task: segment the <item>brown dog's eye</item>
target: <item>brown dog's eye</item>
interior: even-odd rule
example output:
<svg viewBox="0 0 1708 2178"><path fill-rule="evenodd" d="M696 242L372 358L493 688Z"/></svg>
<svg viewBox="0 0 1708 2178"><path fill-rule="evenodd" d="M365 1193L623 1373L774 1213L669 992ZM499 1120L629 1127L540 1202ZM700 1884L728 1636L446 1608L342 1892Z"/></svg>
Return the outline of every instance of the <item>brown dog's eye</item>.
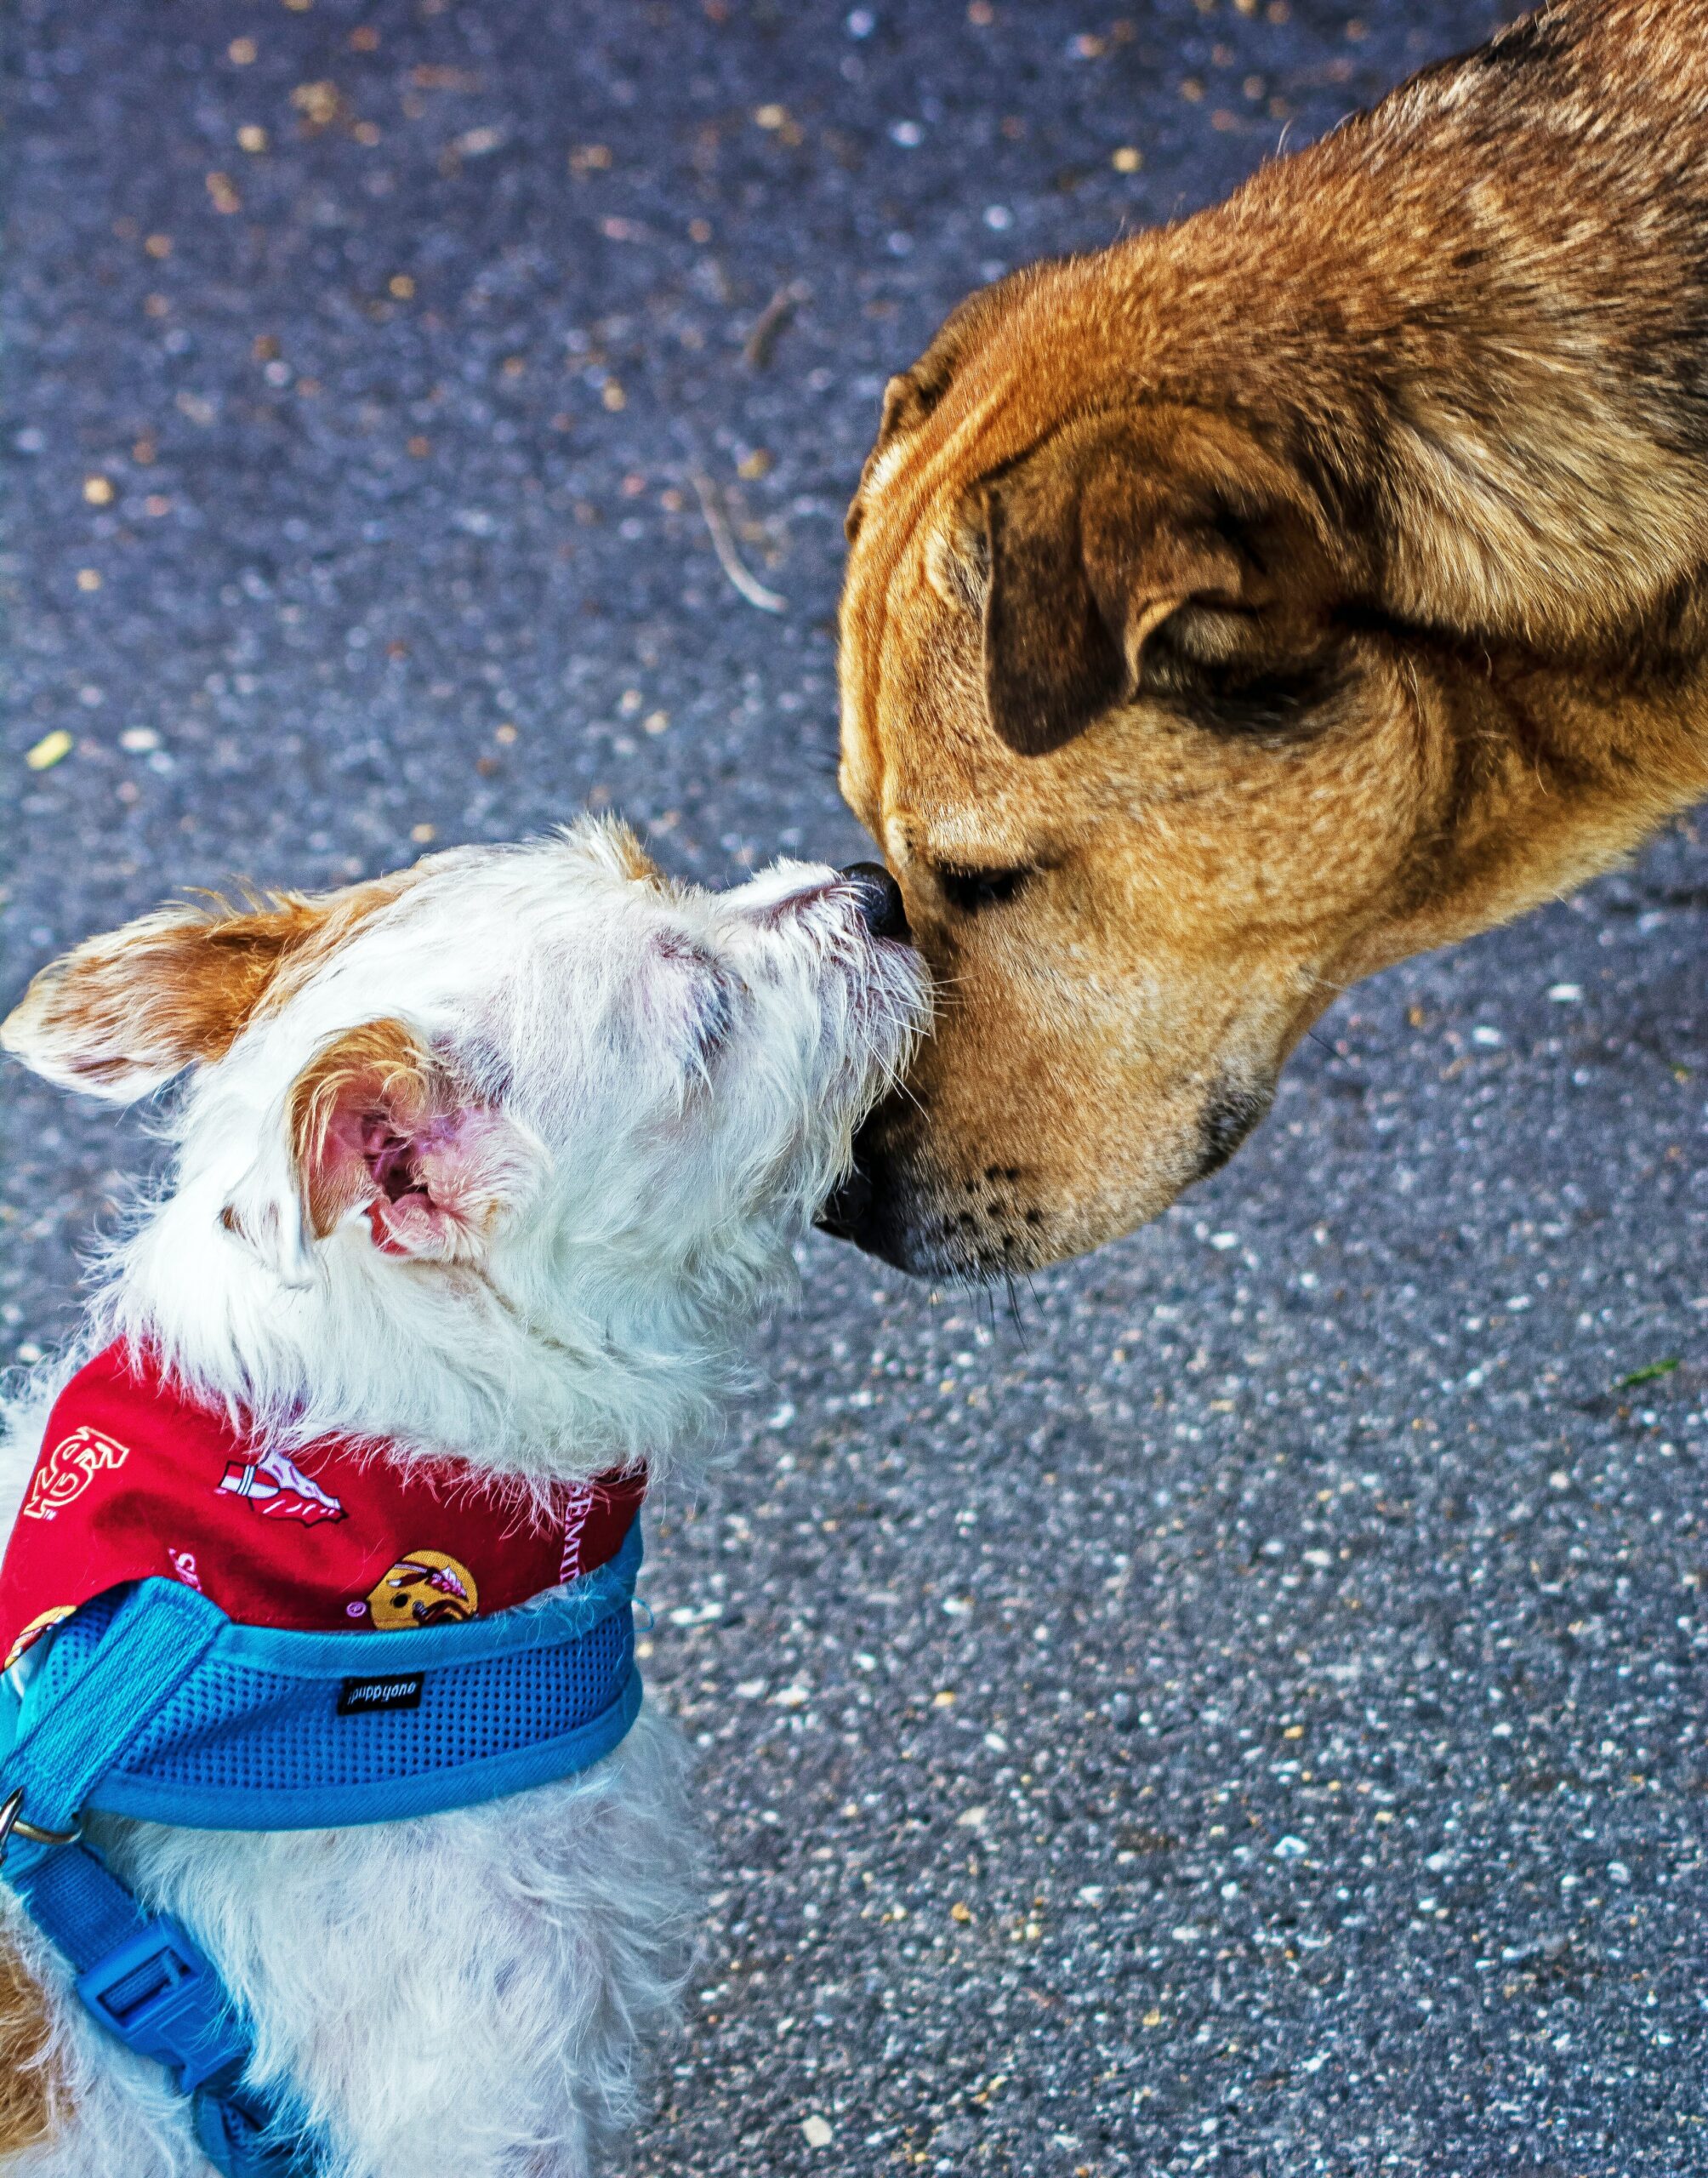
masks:
<svg viewBox="0 0 1708 2178"><path fill-rule="evenodd" d="M1025 866L973 869L939 864L936 871L938 884L947 901L961 913L971 915L1011 901L1033 873Z"/></svg>

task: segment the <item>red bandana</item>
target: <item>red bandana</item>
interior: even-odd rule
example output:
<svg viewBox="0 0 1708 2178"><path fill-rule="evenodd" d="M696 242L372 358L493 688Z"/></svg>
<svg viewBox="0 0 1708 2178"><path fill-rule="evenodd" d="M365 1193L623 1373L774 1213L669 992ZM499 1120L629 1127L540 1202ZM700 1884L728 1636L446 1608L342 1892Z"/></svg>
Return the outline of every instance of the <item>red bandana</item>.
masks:
<svg viewBox="0 0 1708 2178"><path fill-rule="evenodd" d="M503 1497L463 1467L404 1467L343 1438L326 1437L286 1458L165 1383L151 1360L135 1364L115 1344L75 1375L53 1408L35 1471L0 1570L0 1668L9 1668L41 1632L112 1586L154 1576L176 1578L205 1593L236 1622L295 1631L404 1630L504 1611L614 1558L645 1494L644 1475L610 1476L556 1491L549 1517Z"/></svg>

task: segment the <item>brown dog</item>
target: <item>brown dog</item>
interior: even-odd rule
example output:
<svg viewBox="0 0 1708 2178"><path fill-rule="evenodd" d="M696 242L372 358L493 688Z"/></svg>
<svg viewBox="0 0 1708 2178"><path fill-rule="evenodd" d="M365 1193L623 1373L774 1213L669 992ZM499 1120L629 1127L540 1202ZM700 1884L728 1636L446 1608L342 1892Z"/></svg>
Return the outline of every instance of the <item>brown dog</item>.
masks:
<svg viewBox="0 0 1708 2178"><path fill-rule="evenodd" d="M905 1093L880 1111L832 1224L909 1269L993 1274L1087 1249L1152 1217L1229 1155L1267 1109L1280 1064L1312 1019L1347 984L1416 951L1462 938L1581 883L1708 790L1708 0L1565 0L1409 84L1312 148L1262 169L1225 204L1090 257L1031 267L969 299L886 396L880 436L852 508L842 630L845 793L883 846L942 992L940 1025Z"/></svg>

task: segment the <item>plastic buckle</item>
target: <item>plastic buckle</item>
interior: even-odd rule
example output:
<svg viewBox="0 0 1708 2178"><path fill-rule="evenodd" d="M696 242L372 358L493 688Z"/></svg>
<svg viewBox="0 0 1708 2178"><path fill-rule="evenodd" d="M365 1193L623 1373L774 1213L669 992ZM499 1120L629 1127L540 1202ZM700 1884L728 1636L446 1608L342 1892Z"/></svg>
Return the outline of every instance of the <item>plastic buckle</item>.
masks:
<svg viewBox="0 0 1708 2178"><path fill-rule="evenodd" d="M180 2092L188 2095L224 2075L234 2079L248 2055L248 2044L214 1968L177 1923L162 1915L116 1948L77 1979L77 1993L97 2021L131 2050L162 2064L174 2073Z"/></svg>

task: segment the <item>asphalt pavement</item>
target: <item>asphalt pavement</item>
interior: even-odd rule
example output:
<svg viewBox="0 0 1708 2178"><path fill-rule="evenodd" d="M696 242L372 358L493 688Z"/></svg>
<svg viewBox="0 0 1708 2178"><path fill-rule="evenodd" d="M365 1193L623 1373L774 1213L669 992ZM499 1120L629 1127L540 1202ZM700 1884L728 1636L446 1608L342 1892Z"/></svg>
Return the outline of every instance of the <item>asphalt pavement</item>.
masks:
<svg viewBox="0 0 1708 2178"><path fill-rule="evenodd" d="M1291 1064L1272 1118L1227 1171L1145 1233L1005 1300L922 1287L823 1240L711 1486L652 1519L651 1684L697 1741L719 1875L703 1971L631 2168L643 2178L938 2173L1593 2178L1708 2173L1705 1542L1708 1320L1702 1155L1708 1045L1701 969L1708 858L1682 824L1626 872L1522 925L1349 994ZM784 849L846 859L863 841L836 797L834 624L844 511L890 370L907 363L962 292L1011 265L1191 208L1495 19L1461 0L1178 0L825 6L817 0L15 0L8 19L0 316L5 990L77 938L226 873L312 887L398 864L428 843L522 835L589 803L625 810L673 868L720 882ZM71 1323L77 1254L151 1151L144 1126L69 1103L6 1073L0 1349L26 1360ZM752 604L716 556L700 493L724 519Z"/></svg>

